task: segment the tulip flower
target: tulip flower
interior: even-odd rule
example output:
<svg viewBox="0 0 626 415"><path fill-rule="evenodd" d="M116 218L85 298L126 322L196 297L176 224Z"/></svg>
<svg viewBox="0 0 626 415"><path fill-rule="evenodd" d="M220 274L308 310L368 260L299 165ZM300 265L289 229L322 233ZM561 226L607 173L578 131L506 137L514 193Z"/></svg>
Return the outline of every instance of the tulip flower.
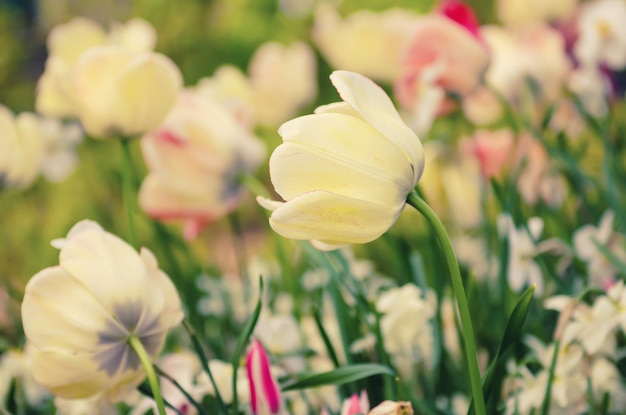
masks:
<svg viewBox="0 0 626 415"><path fill-rule="evenodd" d="M402 121L390 99L380 87L362 75L346 71L335 71L329 77L344 101L316 108L315 114L300 117L284 123L278 130L283 139L270 158L270 174L275 190L287 202L271 201L259 197L259 203L271 210L270 225L277 233L292 239L313 240L316 247L323 249L333 249L346 244L369 242L379 237L393 225L403 209L408 194L412 191L423 171L424 159L422 144L414 132Z"/></svg>
<svg viewBox="0 0 626 415"><path fill-rule="evenodd" d="M175 107L156 130L142 138L143 154L150 171L143 183L139 195L140 205L151 216L158 219L176 219L185 221L185 239L194 239L203 227L226 215L238 206L243 192L239 179L241 175L253 172L265 158L266 152L264 143L238 123L233 114L214 100L197 92L186 91L181 94Z"/></svg>
<svg viewBox="0 0 626 415"><path fill-rule="evenodd" d="M352 415L367 414L369 411L369 399L367 394L365 390L363 390L360 395L356 394L352 394L350 398L346 399L342 404L341 408L340 415Z"/></svg>
<svg viewBox="0 0 626 415"><path fill-rule="evenodd" d="M270 364L269 359L265 350L259 341L254 339L247 354L246 365L250 391L250 399L252 410L255 415L263 415L278 414L281 406L281 401L280 390L276 380L270 370Z"/></svg>
<svg viewBox="0 0 626 415"><path fill-rule="evenodd" d="M60 398L79 399L101 394L116 402L142 382L146 375L137 349L139 344L153 361L162 349L167 332L181 321L183 317L180 300L173 284L159 268L154 255L144 247L139 254L133 248L116 236L105 231L93 221L82 221L73 227L66 239L52 241L60 249L60 264L40 271L27 284L22 305L22 317L25 335L32 346L32 369L35 380Z"/></svg>
<svg viewBox="0 0 626 415"><path fill-rule="evenodd" d="M410 401L393 401L387 400L382 402L368 413L368 415L413 415L413 409Z"/></svg>
<svg viewBox="0 0 626 415"><path fill-rule="evenodd" d="M136 52L116 46L102 46L92 48L81 55L73 68L69 82L68 92L75 102L77 115L87 132L96 137L124 136L128 137L145 133L157 127L175 103L182 85L182 77L179 70L173 62L164 55L152 52Z"/></svg>

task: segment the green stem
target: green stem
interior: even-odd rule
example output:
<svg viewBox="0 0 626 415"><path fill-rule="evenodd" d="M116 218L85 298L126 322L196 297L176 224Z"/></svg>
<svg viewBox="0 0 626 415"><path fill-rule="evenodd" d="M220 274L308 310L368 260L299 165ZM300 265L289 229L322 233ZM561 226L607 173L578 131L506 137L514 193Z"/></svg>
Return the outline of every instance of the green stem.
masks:
<svg viewBox="0 0 626 415"><path fill-rule="evenodd" d="M165 406L156 374L150 358L144 346L139 338L135 335L131 335L128 340L129 345L131 346L138 356L145 370L147 377L159 415L166 415Z"/></svg>
<svg viewBox="0 0 626 415"><path fill-rule="evenodd" d="M436 235L442 248L451 276L453 290L455 294L460 316L465 347L466 358L470 380L471 391L474 402L475 413L478 415L486 415L484 397L482 391L482 384L478 365L476 344L472 324L468 303L464 289L459 267L458 262L452 244L443 224L436 214L424 200L418 196L416 192L411 192L407 198L407 203L423 214L428 221Z"/></svg>
<svg viewBox="0 0 626 415"><path fill-rule="evenodd" d="M133 190L132 165L132 160L130 150L130 140L126 138L122 138L120 139L122 154L122 187L125 210L127 218L128 234L129 243L134 247L137 248L136 241L136 235L134 223L134 217L133 206L135 193Z"/></svg>

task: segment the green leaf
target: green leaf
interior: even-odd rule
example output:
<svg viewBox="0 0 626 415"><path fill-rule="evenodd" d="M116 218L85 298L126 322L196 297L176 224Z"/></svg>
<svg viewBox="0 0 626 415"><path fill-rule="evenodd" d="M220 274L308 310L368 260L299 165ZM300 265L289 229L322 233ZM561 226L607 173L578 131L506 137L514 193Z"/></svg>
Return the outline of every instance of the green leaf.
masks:
<svg viewBox="0 0 626 415"><path fill-rule="evenodd" d="M233 376L232 377L232 390L236 392L237 379L237 375L240 359L244 349L256 325L262 308L263 286L263 280L262 276L259 276L259 297L254 312L249 318L239 337L235 348L235 352L232 359ZM239 412L238 408L237 395L235 392L233 395L233 401L232 408L233 414L237 414Z"/></svg>
<svg viewBox="0 0 626 415"><path fill-rule="evenodd" d="M297 390L316 387L324 385L338 385L356 381L376 375L384 375L395 376L395 372L387 366L379 364L367 363L356 364L343 367L333 370L327 372L302 375L299 379L284 383L281 387L282 391L286 391Z"/></svg>
<svg viewBox="0 0 626 415"><path fill-rule="evenodd" d="M517 341L522 333L522 329L528 314L529 309L535 289L535 285L532 285L523 293L515 306L507 323L505 330L499 349L498 355L502 354L512 345Z"/></svg>

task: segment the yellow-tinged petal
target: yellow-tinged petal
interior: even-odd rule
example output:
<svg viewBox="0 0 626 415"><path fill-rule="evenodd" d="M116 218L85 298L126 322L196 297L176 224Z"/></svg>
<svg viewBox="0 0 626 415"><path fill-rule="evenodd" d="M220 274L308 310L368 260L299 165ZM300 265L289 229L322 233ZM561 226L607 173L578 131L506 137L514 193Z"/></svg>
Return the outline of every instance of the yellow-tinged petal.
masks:
<svg viewBox="0 0 626 415"><path fill-rule="evenodd" d="M373 164L354 165L355 161L335 153L329 153L300 144L287 142L279 146L272 155L270 162L270 169L275 190L287 201L301 194L315 190L321 190L382 204L402 204L406 198L407 190L399 183L402 179L392 179L385 173L394 173L392 165L385 171L384 166L377 166ZM290 173L298 169L302 170L296 177ZM385 160L381 158L376 161Z"/></svg>
<svg viewBox="0 0 626 415"><path fill-rule="evenodd" d="M154 129L159 125L175 103L182 86L182 76L177 66L168 58L164 55L155 53L147 53L136 56L120 76L116 106L114 122L124 135L129 136L141 134Z"/></svg>
<svg viewBox="0 0 626 415"><path fill-rule="evenodd" d="M361 119L339 113L322 113L297 118L282 125L278 130L285 144L279 146L270 159L270 170L272 181L278 193L286 200L300 193L315 190L331 190L324 187L327 183L323 180L319 180L319 188L313 183L298 185L297 182L308 173L306 168L299 167L286 173L273 170L280 168L282 154L282 148L289 148L288 144L296 144L306 147L311 155L316 154L329 160L335 160L337 166L344 165L343 171L352 170L353 175L362 174L367 181L375 178L386 183L399 193L405 193L400 197L404 199L414 186L412 169L403 151ZM382 202L376 192L369 192L368 186L350 190L355 197L364 197L369 200ZM386 200L385 203L396 203L397 196L390 200ZM297 176L291 173L298 170ZM294 187L286 188L290 183ZM339 176L335 180L342 180Z"/></svg>
<svg viewBox="0 0 626 415"><path fill-rule="evenodd" d="M414 170L414 184L420 178L424 165L424 156L421 142L414 132L403 122L388 95L377 85L369 79L357 73L346 71L334 71L330 76L331 81L339 93L340 97L357 111L365 121L369 123L388 139L404 151Z"/></svg>
<svg viewBox="0 0 626 415"><path fill-rule="evenodd" d="M60 253L60 266L66 270L96 296L106 309L112 309L113 306L136 302L136 300L145 298L145 291L148 286L148 275L145 265L133 248L115 235L95 229L83 231L67 240L65 245ZM123 290L118 289L123 286Z"/></svg>
<svg viewBox="0 0 626 415"><path fill-rule="evenodd" d="M110 315L98 300L88 289L61 267L57 266L43 269L33 277L26 286L24 298L22 304L22 315L25 334L33 345L43 350L69 354L95 352L102 348L98 343L97 332L110 324L116 324Z"/></svg>
<svg viewBox="0 0 626 415"><path fill-rule="evenodd" d="M403 205L384 205L348 197L324 191L314 191L299 196L287 202L273 212L270 218L270 224L277 233L289 238L303 240L318 240L324 244L337 245L369 242L377 238L390 228L395 221L402 209Z"/></svg>

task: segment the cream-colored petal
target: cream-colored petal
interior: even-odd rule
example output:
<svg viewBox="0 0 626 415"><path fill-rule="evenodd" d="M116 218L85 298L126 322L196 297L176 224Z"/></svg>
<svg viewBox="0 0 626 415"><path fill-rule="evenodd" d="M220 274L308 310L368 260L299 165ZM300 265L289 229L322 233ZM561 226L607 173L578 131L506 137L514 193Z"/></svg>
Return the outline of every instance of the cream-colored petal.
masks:
<svg viewBox="0 0 626 415"><path fill-rule="evenodd" d="M369 242L377 238L390 228L403 208L403 204L394 206L373 203L323 191L316 191L301 195L286 203L272 213L269 223L276 232L288 238L304 240L318 240L326 244L335 245Z"/></svg>
<svg viewBox="0 0 626 415"><path fill-rule="evenodd" d="M155 29L150 23L143 19L139 18L134 18L123 24L115 23L112 26L109 35L109 41L114 44L118 45L135 52L141 52L154 50L157 40L157 34Z"/></svg>
<svg viewBox="0 0 626 415"><path fill-rule="evenodd" d="M212 221L226 214L234 208L238 200L238 192L226 192L224 186L225 182L218 177L205 177L203 185L192 189L178 186L170 181L164 181L161 175L151 174L143 181L139 194L139 203L143 210L151 216L164 219L176 219L197 218Z"/></svg>
<svg viewBox="0 0 626 415"><path fill-rule="evenodd" d="M181 301L173 281L159 268L156 258L150 250L145 247L141 249L140 256L147 269L152 282L149 286L154 287L154 291L153 298L158 296L163 300L159 310L155 310L160 314L160 329L167 330L175 326L181 322L184 316Z"/></svg>
<svg viewBox="0 0 626 415"><path fill-rule="evenodd" d="M393 158L387 159L382 158L361 164L359 160L350 160L347 155L325 152L297 143L287 142L279 146L272 154L269 165L273 184L276 191L286 200L290 200L304 193L319 190L340 194L349 197L382 204L398 205L404 201L409 191L402 183L402 177L390 178L391 174L405 172L392 170L393 166L389 161L394 162ZM293 171L298 171L298 175L293 175ZM365 139L362 135L358 139ZM404 163L401 158L399 162Z"/></svg>
<svg viewBox="0 0 626 415"><path fill-rule="evenodd" d="M377 85L369 79L357 73L345 71L334 71L330 76L331 81L336 88L341 98L357 111L365 121L369 123L388 139L402 150L414 168L414 182L416 183L421 175L424 165L424 155L421 142L414 132L403 122L388 95Z"/></svg>
<svg viewBox="0 0 626 415"><path fill-rule="evenodd" d="M31 343L42 350L69 354L78 353L93 353L101 349L104 345L99 345L98 331L110 324L115 324L107 311L93 294L63 268L57 266L44 269L34 276L26 286L24 298L22 304L22 317L25 334Z"/></svg>
<svg viewBox="0 0 626 415"><path fill-rule="evenodd" d="M98 370L97 365L89 354L80 354L70 355L62 353L48 352L33 348L31 358L34 379L56 395L63 398L70 399L86 398L111 388L114 384L114 379L107 376L106 372Z"/></svg>
<svg viewBox="0 0 626 415"><path fill-rule="evenodd" d="M79 119L88 134L100 138L119 133L117 125L113 125L115 112L121 111L119 99L119 76L123 69L133 57L132 53L119 47L108 47L102 46L92 48L80 56L69 75L71 83L67 90L75 104Z"/></svg>
<svg viewBox="0 0 626 415"><path fill-rule="evenodd" d="M60 253L60 265L97 297L101 304L106 308L112 311L116 308L123 307L130 304L141 304L144 310L150 300L145 294L149 281L145 265L135 250L125 242L116 236L96 229L81 232L69 239Z"/></svg>
<svg viewBox="0 0 626 415"><path fill-rule="evenodd" d="M348 115L337 113L323 113L299 117L284 124L278 130L285 143L299 144L306 147L312 154L316 153L325 158L331 159L368 177L377 177L395 187L399 193L408 194L414 186L413 177L413 171L409 162L401 150L363 120ZM284 183L296 180L291 173L284 175L275 174L273 167L280 164L280 151L272 155L270 159L270 169L272 181L278 192L285 200L289 197L280 193ZM302 186L298 194L316 189ZM304 169L298 167L298 181Z"/></svg>
<svg viewBox="0 0 626 415"><path fill-rule="evenodd" d="M85 17L76 17L67 23L54 27L50 32L47 39L47 44L49 56L62 59L66 64L71 65L78 59L80 55L92 47L105 44L107 40L107 36L103 28L96 22Z"/></svg>
<svg viewBox="0 0 626 415"><path fill-rule="evenodd" d="M116 107L113 121L116 127L126 136L132 136L139 135L154 129L160 124L174 105L182 86L182 76L177 66L168 58L164 55L156 53L144 53L134 58L120 75L117 93Z"/></svg>
<svg viewBox="0 0 626 415"><path fill-rule="evenodd" d="M274 211L280 207L285 203L280 201L275 201L261 196L257 196L256 200L259 205L268 210L273 211Z"/></svg>

